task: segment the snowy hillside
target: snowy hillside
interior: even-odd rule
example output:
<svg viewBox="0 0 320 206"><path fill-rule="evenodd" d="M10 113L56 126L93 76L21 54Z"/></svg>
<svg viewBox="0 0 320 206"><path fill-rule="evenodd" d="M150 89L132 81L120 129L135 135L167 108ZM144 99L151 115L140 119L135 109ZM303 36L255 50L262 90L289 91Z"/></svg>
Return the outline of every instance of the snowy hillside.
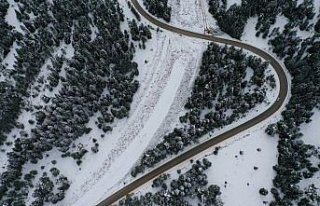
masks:
<svg viewBox="0 0 320 206"><path fill-rule="evenodd" d="M284 108L269 120L243 133L238 135L232 139L220 144L217 148L213 148L198 155L192 160L203 159L205 156L214 166L207 171L209 184L217 184L221 189L221 198L225 205L256 205L275 204L274 200L279 201L286 205L291 201L296 205L298 201L313 204L319 204L319 173L317 168L319 165L319 138L315 137L318 131L314 126L318 120L318 113L317 109L313 110L315 114L312 118L312 122L302 126L300 131L305 135L301 138L305 143L292 139L293 148L290 152L299 152L302 156L301 161L311 162L306 170L301 169L297 174L300 178L299 185L293 187L301 196L290 197L290 191L286 191L287 182L281 185L281 175L286 175L276 171L273 166L279 164L285 157L283 153L279 155L278 151L279 147L283 147L282 142L278 143L277 137L271 137L266 134L265 130L270 131L269 125L278 121L282 122L281 112ZM285 33L290 21L292 21L291 17L284 10L284 15L278 14L274 22L269 29L272 33L268 36L264 37L257 35L256 26L258 22L258 17L254 16L249 18L245 24L241 39L257 46L271 53L280 59L284 57L275 49L276 46L274 36L281 32ZM188 1L182 2L173 0L168 2L172 9L172 15L171 24L181 28L185 28L194 31L203 32L204 23L200 5L204 2L198 1ZM302 39L303 44L308 41L317 41L317 34L313 35L313 26L316 25L319 18L319 1L313 1L313 9L314 14L310 20L305 22L309 23L309 29L295 28L297 39ZM172 180L177 177L177 170L182 173L190 168L190 163L186 162L179 165L168 172ZM136 190L138 195L145 194L150 191L157 192L150 184ZM241 1L232 1L228 0L225 5L221 3L227 10L233 7L241 7ZM304 5L309 5L311 1L298 1L292 5L297 7L296 12L300 12ZM217 30L217 21L210 16L207 17L208 24ZM302 146L301 150L295 147L296 142ZM282 59L283 64L288 65L287 59ZM277 195L280 192L284 192L286 196L281 196ZM219 35L226 37L230 35L223 33ZM292 160L288 158L286 164L290 164ZM303 50L298 53L304 58ZM276 181L280 181L280 185L274 185ZM296 83L291 86L295 91ZM295 100L297 98L295 93L292 98ZM213 154L219 147L218 154ZM309 48L311 44L307 44L305 48ZM290 166L286 170L293 170ZM258 194L264 193L264 189L268 194ZM313 10L308 7L308 12ZM209 4L215 1L208 1ZM207 4L205 8L210 8ZM225 129L230 128L228 125ZM219 132L212 135L219 134Z"/></svg>
<svg viewBox="0 0 320 206"><path fill-rule="evenodd" d="M212 147L173 167L164 174L134 190L132 194L116 203L121 206L144 205L220 205L232 206L243 205L320 205L320 142L317 125L320 117L320 0L271 1L259 0L139 0L142 10L134 7L135 2L127 0L98 0L94 1L68 0L26 1L0 0L0 163L0 206L21 205L40 206L44 205L77 206L97 205L137 179L203 143L245 123L277 105L277 111L260 123ZM224 38L230 42L228 46L198 39L203 34ZM288 78L289 92L282 92L281 77ZM159 20L159 24L142 16L144 10ZM247 47L251 52L238 47L242 41L255 47ZM170 24L172 33L151 23L167 28L163 23ZM286 68L285 74L277 75L280 68ZM197 33L182 31L176 28L183 29ZM254 49L267 51L270 55Z"/></svg>

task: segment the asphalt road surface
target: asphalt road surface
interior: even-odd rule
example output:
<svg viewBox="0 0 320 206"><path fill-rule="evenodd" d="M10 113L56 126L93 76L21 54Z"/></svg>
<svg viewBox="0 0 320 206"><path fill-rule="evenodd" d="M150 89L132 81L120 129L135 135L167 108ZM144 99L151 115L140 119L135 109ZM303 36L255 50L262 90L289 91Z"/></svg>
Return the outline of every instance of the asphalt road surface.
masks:
<svg viewBox="0 0 320 206"><path fill-rule="evenodd" d="M173 167L191 158L201 152L227 139L232 137L245 130L252 127L273 115L275 113L281 108L284 103L288 93L288 80L285 72L285 68L272 55L252 45L238 41L215 36L207 35L190 31L175 27L158 20L145 11L138 2L137 0L131 0L132 4L141 15L153 24L163 29L186 36L206 40L213 42L225 44L243 48L252 52L269 62L275 70L280 80L280 91L277 99L271 107L261 114L246 122L224 133L196 146L189 150L184 152L167 162L158 167L117 191L98 204L98 206L106 206L111 205L134 190L156 177Z"/></svg>

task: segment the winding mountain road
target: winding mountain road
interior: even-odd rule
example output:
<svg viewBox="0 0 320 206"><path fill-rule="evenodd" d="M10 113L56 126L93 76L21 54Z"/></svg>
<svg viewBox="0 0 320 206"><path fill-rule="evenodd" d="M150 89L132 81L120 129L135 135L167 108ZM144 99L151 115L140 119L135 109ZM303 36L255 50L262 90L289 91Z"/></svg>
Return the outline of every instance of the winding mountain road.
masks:
<svg viewBox="0 0 320 206"><path fill-rule="evenodd" d="M282 107L288 94L288 80L286 75L284 66L270 54L252 45L240 41L198 33L178 28L158 20L152 16L141 7L137 0L131 0L132 4L141 15L153 24L163 29L176 33L190 37L206 40L213 42L236 46L250 51L254 53L270 63L275 70L280 80L280 89L277 100L271 107L262 113L250 120L224 133L204 142L181 154L144 175L116 192L98 204L98 206L106 206L111 205L137 188L173 167L191 158L201 152L223 141L236 135L241 132L250 128L270 117Z"/></svg>

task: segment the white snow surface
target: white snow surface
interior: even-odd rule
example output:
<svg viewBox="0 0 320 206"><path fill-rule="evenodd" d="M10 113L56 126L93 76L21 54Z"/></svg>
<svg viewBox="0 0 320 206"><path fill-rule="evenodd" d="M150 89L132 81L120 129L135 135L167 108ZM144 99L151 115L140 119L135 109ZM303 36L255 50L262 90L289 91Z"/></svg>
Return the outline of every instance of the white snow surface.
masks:
<svg viewBox="0 0 320 206"><path fill-rule="evenodd" d="M264 39L260 36L261 37L256 37L256 31L255 27L257 23L258 19L258 17L253 17L249 18L247 23L244 29L243 36L242 34L241 40L255 45L259 48L263 49L267 51L270 50L270 46L268 44L268 38ZM281 32L285 25L286 24L288 23L288 19L282 16L278 16L276 20L276 22L272 27L271 25L270 31L274 30L273 29L273 28L280 27L279 33L280 32Z"/></svg>
<svg viewBox="0 0 320 206"><path fill-rule="evenodd" d="M172 8L171 15L170 25L174 25L174 26L196 32L203 33L205 25L204 17L206 18L208 25L218 31L218 26L216 25L216 21L208 11L208 6L206 0L168 0L168 5ZM143 4L143 0L138 0L140 4L145 8ZM160 19L159 20L164 22L164 20ZM205 16L202 15L204 11ZM203 11L202 10L203 7Z"/></svg>
<svg viewBox="0 0 320 206"><path fill-rule="evenodd" d="M91 119L89 126L94 128L91 133L80 138L76 143L83 143L85 147L93 147L92 138L99 139L99 153L95 154L90 152L84 158L83 164L79 168L73 159L60 159L60 153L54 150L48 153L50 157L43 160L38 164L39 170L41 165L47 166L43 171L48 171L52 166L50 162L54 159L58 160L57 168L71 180L71 188L67 191L65 199L56 205L81 206L94 205L133 179L129 174L132 167L146 149L158 142L161 136L174 128L178 123L178 118L183 111L183 106L191 90L193 81L197 72L202 53L206 47L206 42L183 37L166 31L158 32L152 31L153 38L146 43L146 50L137 50L134 60L139 64L139 75L140 87L134 98L129 118L114 122L113 132L108 134L103 139L99 138L102 133L94 124L96 116ZM264 205L262 201L270 201L272 198L270 193L265 198L257 192L262 186L269 190L272 186L272 180L275 174L272 168L277 162L277 138L268 137L264 131L268 124L278 121L281 117L280 112L283 108L273 116L256 126L218 145L222 147L217 156L212 154L215 148L210 148L193 158L194 160L206 157L214 164L207 172L210 184L216 184L220 186L222 193L222 201L228 206L246 205L251 206ZM168 0L172 10L172 19L170 23L178 27L203 33L204 23L200 5L203 5L209 25L217 30L216 22L207 11L207 2L203 0ZM245 117L233 124L204 136L201 141L222 133L248 120L267 109L275 100L279 90L268 90L268 102L258 106ZM255 45L261 49L270 50L266 40L255 36L255 27L257 18L250 18L245 29L242 40ZM304 142L319 146L317 121L320 117L320 112L316 111L312 122L302 127ZM187 160L169 171L173 178L177 176L176 171L180 167L183 172L191 166ZM125 16L131 19L133 15L127 7L127 0L118 0L124 9ZM278 17L275 25L270 28L283 27L287 22L286 18ZM148 183L135 191L141 193L152 191L151 184ZM303 185L309 185L310 181L319 182L320 177L316 176L308 182L304 182ZM239 4L240 0L228 0L228 8L234 3ZM8 63L13 65L14 59L14 49ZM14 22L8 22L19 30L20 26ZM92 39L94 39L96 28L92 27ZM319 1L315 1L317 13L319 9ZM29 119L30 114L25 114L21 116ZM71 52L68 56L72 57L72 48L66 50ZM127 30L127 25L123 23L122 28ZM253 170L254 166L258 166L258 170ZM149 24L142 18L142 23ZM220 36L229 37L226 33ZM306 35L298 31L301 36ZM243 155L238 154L243 150ZM257 151L259 147L261 151ZM26 166L25 170L29 170Z"/></svg>
<svg viewBox="0 0 320 206"><path fill-rule="evenodd" d="M141 55L138 50L136 61L140 63L139 70L148 69L145 77L141 76L138 78L143 78L141 82L141 87L135 96L131 111L128 119L119 121L114 127L112 134L106 136L104 141L101 141L99 153L91 156L87 156L81 171L77 172L76 179L72 180L73 184L69 190L71 194L70 200L68 196L60 205L91 205L101 198L111 194L114 190L119 188L119 180L129 173L133 165L139 158L142 153L147 147L153 136L165 118L169 115L177 116L178 110L168 113L171 107L175 105L179 99L175 97L177 93L188 92L180 96L186 99L191 88L190 82L193 77L203 50L203 44L190 41L190 39L176 40L180 37L154 33L154 41L149 43L155 43L158 45L151 47L155 50L147 54L143 50ZM143 65L144 58L149 60L148 64ZM176 44L175 42L184 42L180 45ZM147 45L147 49L151 48ZM90 161L91 157L93 161Z"/></svg>
<svg viewBox="0 0 320 206"><path fill-rule="evenodd" d="M316 148L320 147L320 128L318 122L319 124L320 115L320 111L317 109L313 110L314 114L311 118L312 120L311 122L307 124L303 124L301 127L301 131L304 135L303 137L303 141L307 144L315 145Z"/></svg>
<svg viewBox="0 0 320 206"><path fill-rule="evenodd" d="M171 18L170 24L183 28L190 30L195 30L201 32L203 31L203 26L204 24L202 18L200 7L200 2L203 0L168 0L168 5L172 8L171 15L172 20Z"/></svg>
<svg viewBox="0 0 320 206"><path fill-rule="evenodd" d="M17 18L15 11L15 10L19 11L19 8L17 4L14 0L8 0L8 2L10 5L8 9L7 16L6 14L5 19L9 25L13 26L17 31L23 34L25 33L21 28L22 24Z"/></svg>
<svg viewBox="0 0 320 206"><path fill-rule="evenodd" d="M20 27L20 25L22 25L18 20L16 16L15 10L19 11L19 9L17 3L12 0L8 0L9 6L7 13L5 17L5 21L10 25L14 27L15 30L23 34L24 34L24 32ZM10 49L9 53L8 53L2 61L1 64L5 66L8 70L12 70L16 60L16 56L17 54L16 50L19 48L16 42L14 42ZM0 82L7 80L14 81L8 74L9 73L1 72L0 75Z"/></svg>
<svg viewBox="0 0 320 206"><path fill-rule="evenodd" d="M241 5L241 0L240 1L238 0L227 0L227 9L226 7L227 11L231 6L235 4L236 5Z"/></svg>

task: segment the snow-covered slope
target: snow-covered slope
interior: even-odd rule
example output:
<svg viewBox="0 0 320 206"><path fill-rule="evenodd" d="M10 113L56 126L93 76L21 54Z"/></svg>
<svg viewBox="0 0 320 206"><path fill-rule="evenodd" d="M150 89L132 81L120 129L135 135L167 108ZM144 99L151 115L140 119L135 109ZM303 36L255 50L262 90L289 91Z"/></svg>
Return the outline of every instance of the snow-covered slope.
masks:
<svg viewBox="0 0 320 206"><path fill-rule="evenodd" d="M93 205L122 186L124 177L128 176L131 169L142 153L153 140L165 131L162 131L163 127L166 130L174 126L186 100L191 90L192 83L200 61L202 53L206 47L205 43L164 31L158 32L152 30L153 38L146 43L146 50L137 50L134 59L139 65L139 75L140 87L135 96L129 118L116 122L112 133L104 137L103 141L100 141L99 153L87 155L80 171L75 167L68 167L61 165L66 170L66 174L70 174L72 184L64 200L58 205ZM128 9L126 1L121 0L120 3L123 7L125 16L130 19L134 17L130 10ZM79 138L79 141L89 144L92 138L88 137ZM149 23L141 19L144 24ZM124 22L123 29L127 28ZM100 133L95 135L99 137Z"/></svg>

